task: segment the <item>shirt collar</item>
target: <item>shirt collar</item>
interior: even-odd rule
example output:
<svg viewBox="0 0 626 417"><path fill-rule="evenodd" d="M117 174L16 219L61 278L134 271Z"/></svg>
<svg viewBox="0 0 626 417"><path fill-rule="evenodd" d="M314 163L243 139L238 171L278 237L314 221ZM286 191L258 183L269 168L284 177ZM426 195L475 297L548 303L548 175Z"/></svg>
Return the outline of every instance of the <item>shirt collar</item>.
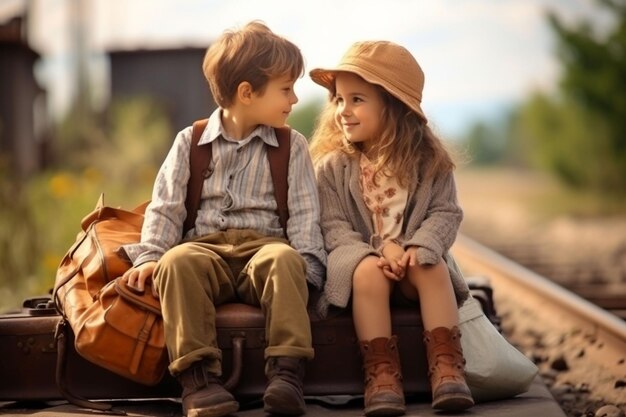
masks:
<svg viewBox="0 0 626 417"><path fill-rule="evenodd" d="M222 124L221 117L222 109L218 108L210 115L207 126L201 136L199 141L199 145L210 143L220 137L227 138L228 137ZM245 143L251 141L254 137L258 137L268 145L276 147L278 146L278 141L276 137L275 131L272 127L265 125L260 125L255 129L245 138L237 142Z"/></svg>

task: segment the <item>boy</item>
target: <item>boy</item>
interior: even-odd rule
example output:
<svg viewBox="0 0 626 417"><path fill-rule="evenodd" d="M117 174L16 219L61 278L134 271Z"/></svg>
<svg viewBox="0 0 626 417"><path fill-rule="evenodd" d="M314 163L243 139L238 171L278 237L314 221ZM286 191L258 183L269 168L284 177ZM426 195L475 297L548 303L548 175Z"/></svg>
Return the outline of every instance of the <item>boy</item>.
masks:
<svg viewBox="0 0 626 417"><path fill-rule="evenodd" d="M319 207L314 175L305 137L292 129L289 171L287 241L279 223L266 149L278 144L274 128L283 126L297 98L293 89L295 80L303 74L303 57L297 47L258 22L251 22L238 31L226 31L206 52L203 69L218 108L210 117L198 144L211 143L213 157L204 185L195 226L182 237L187 182L190 176L189 157L192 128L187 128L179 133L157 176L151 203L146 212L140 243L124 247L134 266L126 274L130 284L143 291L147 279L154 279L153 288L161 299L166 342L170 360L169 370L182 385L183 412L188 416L221 416L237 411L239 405L218 379L221 374L221 352L216 342L215 307L233 300L261 307L266 317L265 371L269 381L263 399L266 412L298 416L306 411L301 388L305 361L313 357L309 317L307 313L308 283L317 288L321 287L325 272L326 257L319 225Z"/></svg>

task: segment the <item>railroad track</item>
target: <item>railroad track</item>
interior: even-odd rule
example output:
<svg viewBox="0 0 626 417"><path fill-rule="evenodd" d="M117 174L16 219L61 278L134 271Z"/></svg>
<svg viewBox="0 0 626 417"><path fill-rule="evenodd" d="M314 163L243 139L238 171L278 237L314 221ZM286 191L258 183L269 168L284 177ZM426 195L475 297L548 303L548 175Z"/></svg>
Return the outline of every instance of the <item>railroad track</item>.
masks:
<svg viewBox="0 0 626 417"><path fill-rule="evenodd" d="M504 241L500 238L487 239L486 245L507 257L565 287L576 294L596 305L614 314L626 321L626 283L620 282L618 277L609 278L607 275L619 273L607 267L600 262L608 263L612 262L619 263L617 252L602 261L588 254L581 257L579 253L570 253L567 247L559 248L557 243L539 235L531 234L530 236L514 240Z"/></svg>
<svg viewBox="0 0 626 417"><path fill-rule="evenodd" d="M583 394L590 402L616 404L626 413L626 323L616 316L542 276L462 235L457 240L453 249L454 255L467 276L477 275L487 277L493 287L495 304L502 319L504 333L529 356L539 363L545 380L553 386L557 392L559 387L568 386L572 395ZM608 291L597 291L597 302ZM577 410L584 415L587 410ZM607 296L604 300L616 298ZM624 306L622 299L618 306Z"/></svg>
<svg viewBox="0 0 626 417"><path fill-rule="evenodd" d="M623 320L626 320L626 285L622 284L576 284L569 286L570 290L592 303L610 312Z"/></svg>

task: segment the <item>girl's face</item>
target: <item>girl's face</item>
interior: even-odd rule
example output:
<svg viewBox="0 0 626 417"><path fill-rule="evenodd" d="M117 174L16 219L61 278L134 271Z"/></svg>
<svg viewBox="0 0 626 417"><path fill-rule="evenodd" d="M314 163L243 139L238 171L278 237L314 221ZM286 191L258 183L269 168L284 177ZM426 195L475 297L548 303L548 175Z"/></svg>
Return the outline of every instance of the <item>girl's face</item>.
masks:
<svg viewBox="0 0 626 417"><path fill-rule="evenodd" d="M357 75L346 72L339 72L336 77L335 84L336 91L335 100L336 105L335 118L347 140L353 143L361 143L365 152L369 150L374 142L380 136L382 121L383 102L380 92L374 85L367 82Z"/></svg>

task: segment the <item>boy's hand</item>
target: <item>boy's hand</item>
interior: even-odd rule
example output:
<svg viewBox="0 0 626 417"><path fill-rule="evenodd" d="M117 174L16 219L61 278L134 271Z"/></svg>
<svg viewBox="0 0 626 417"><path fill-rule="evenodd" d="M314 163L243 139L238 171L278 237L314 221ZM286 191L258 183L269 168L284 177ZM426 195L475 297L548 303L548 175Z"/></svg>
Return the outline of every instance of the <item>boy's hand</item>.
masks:
<svg viewBox="0 0 626 417"><path fill-rule="evenodd" d="M152 275L156 266L157 262L155 261L150 261L137 266L130 269L124 273L123 277L127 278L129 286L134 288L141 292L145 291L145 285L146 281L152 279ZM154 285L152 285L152 293L155 298L159 298L158 294Z"/></svg>
<svg viewBox="0 0 626 417"><path fill-rule="evenodd" d="M393 242L389 242L383 247L382 252L383 257L379 261L379 267L383 268L384 273L386 268L394 275L393 279L390 274L384 274L389 278L399 281L405 276L405 267L400 264L400 262L403 257L405 252L400 246Z"/></svg>

